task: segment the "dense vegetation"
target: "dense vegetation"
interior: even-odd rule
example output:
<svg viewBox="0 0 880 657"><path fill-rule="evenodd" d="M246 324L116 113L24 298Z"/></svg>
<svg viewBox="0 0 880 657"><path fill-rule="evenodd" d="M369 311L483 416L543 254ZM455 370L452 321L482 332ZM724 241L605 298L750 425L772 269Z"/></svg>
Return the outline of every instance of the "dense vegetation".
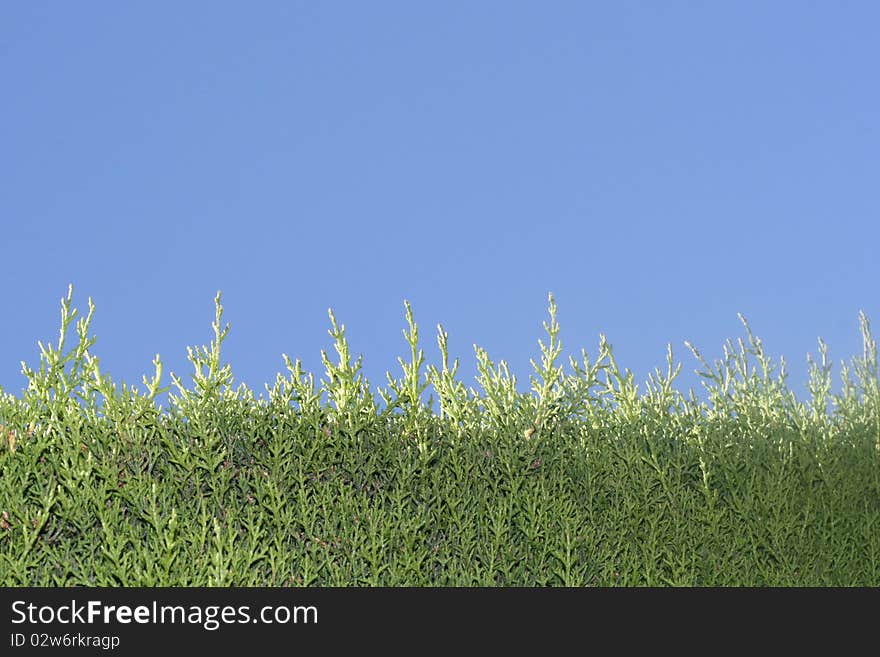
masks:
<svg viewBox="0 0 880 657"><path fill-rule="evenodd" d="M406 304L408 360L401 360L403 373L374 394L349 352L343 328L330 312L336 359L322 353L325 371L320 381L284 355L287 371L258 397L244 385L233 387L230 365L221 362L221 345L227 332L218 293L211 345L188 351L195 371L190 387L172 374L170 387L161 388L161 359L143 389L117 384L100 370L89 329L94 307L76 323L76 345L64 349L72 321L71 291L63 301L58 345L41 345L39 368L22 367L29 386L18 396L2 393L0 414L0 583L10 586L59 585L393 586L408 585L880 585L880 405L876 349L867 319L861 316L865 352L843 369L841 391L832 395L831 370L822 341L819 362L810 361L810 400L799 402L744 320L747 338L725 344L724 357L710 364L691 348L704 367L708 402L685 396L671 385L679 370L669 350L666 370L654 372L640 395L629 370L620 371L603 336L594 361L569 359L570 374L563 371L554 300L529 394L520 392L506 365L477 347L478 389L469 388L456 378L458 362L449 363L444 329L438 326L439 364L426 367L410 307ZM169 407L163 411L156 398L168 390Z"/></svg>

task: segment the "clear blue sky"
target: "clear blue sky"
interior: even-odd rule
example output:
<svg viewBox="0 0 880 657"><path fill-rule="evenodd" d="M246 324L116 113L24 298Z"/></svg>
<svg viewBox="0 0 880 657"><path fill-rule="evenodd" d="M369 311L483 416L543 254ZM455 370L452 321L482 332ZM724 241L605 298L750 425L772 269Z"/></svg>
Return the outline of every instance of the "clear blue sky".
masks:
<svg viewBox="0 0 880 657"><path fill-rule="evenodd" d="M436 323L443 322L467 384L475 373L474 342L509 362L526 390L550 290L557 297L564 354L596 353L599 332L607 335L620 365L633 369L639 382L664 361L667 342L684 365L679 387L700 386L686 339L711 358L720 357L723 340L744 335L736 313L743 313L772 356L785 355L795 390L804 393L807 350L815 354L819 335L829 343L837 382L839 360L861 352L857 312L865 310L879 335L880 112L878 4L873 2L284 2L6 3L0 12L0 209L3 285L0 289L0 386L17 394L25 384L19 362L38 363L37 340L56 340L60 299L72 282L77 306L96 301L94 352L115 379L139 383L158 351L169 369L189 377L186 347L210 341L214 294L221 289L231 330L224 351L236 378L258 391L283 368L282 352L321 372L320 349L332 350L326 309L332 306L374 387L405 353L403 299L411 301L429 362L437 362Z"/></svg>

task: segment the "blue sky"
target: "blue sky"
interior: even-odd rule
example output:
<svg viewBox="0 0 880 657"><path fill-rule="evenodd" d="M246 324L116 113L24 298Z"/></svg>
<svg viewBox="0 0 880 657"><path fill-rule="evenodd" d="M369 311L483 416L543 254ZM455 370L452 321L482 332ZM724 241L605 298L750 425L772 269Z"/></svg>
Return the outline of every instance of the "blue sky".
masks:
<svg viewBox="0 0 880 657"><path fill-rule="evenodd" d="M282 352L321 372L320 349L332 350L326 308L332 307L375 386L405 353L403 299L411 301L428 361L437 363L436 324L442 321L466 383L474 383L473 342L508 361L526 389L551 290L557 298L564 354L596 353L599 332L607 334L618 362L642 379L664 362L667 342L684 365L678 387L700 386L686 339L711 358L720 357L723 340L744 335L736 313L743 313L772 356L785 355L795 391L805 393L806 356L823 336L835 364L860 352L859 309L880 325L878 84L880 4L869 2L518 2L286 2L14 3L0 11L0 212L3 270L7 283L0 288L0 387L17 394L25 384L19 362L38 363L37 340L56 340L60 300L72 282L77 306L96 301L94 352L114 379L138 383L158 351L169 370L189 376L186 347L210 341L214 294L221 289L231 331L224 347L236 379L258 390L283 369Z"/></svg>

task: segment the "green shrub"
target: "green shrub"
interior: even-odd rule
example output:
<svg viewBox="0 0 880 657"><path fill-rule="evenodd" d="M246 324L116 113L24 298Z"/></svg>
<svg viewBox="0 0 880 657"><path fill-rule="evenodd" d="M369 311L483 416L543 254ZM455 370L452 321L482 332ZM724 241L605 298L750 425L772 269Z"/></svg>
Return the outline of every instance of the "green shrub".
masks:
<svg viewBox="0 0 880 657"><path fill-rule="evenodd" d="M325 371L320 381L284 355L286 370L258 397L244 385L234 387L231 369L220 356L226 334L218 293L211 344L188 351L194 370L190 386L172 373L170 386L161 388L162 362L157 354L154 375L138 387L117 384L100 370L89 331L94 305L76 324L77 345L64 349L75 316L71 288L63 302L58 345L41 345L38 369L21 364L29 384L19 397L4 392L0 401L0 579L5 586L298 586L869 585L880 585L880 407L876 348L866 316L860 316L865 352L844 368L841 393L832 395L830 366L821 339L819 364L810 359L810 401L801 403L785 384L784 360L777 369L743 319L747 338L725 344L723 358L710 364L691 346L702 367L709 401L684 396L671 385L680 370L669 347L665 371L654 371L641 396L629 370L621 372L603 335L594 361L569 359L571 374L564 373L554 299L529 393L520 393L507 365L476 346L478 390L457 380L458 361L449 362L446 332L438 326L439 365L426 366L411 308L406 304L408 360L401 359L402 375L374 394L331 310L330 322L337 358L322 354ZM163 411L157 397L168 392L169 408Z"/></svg>

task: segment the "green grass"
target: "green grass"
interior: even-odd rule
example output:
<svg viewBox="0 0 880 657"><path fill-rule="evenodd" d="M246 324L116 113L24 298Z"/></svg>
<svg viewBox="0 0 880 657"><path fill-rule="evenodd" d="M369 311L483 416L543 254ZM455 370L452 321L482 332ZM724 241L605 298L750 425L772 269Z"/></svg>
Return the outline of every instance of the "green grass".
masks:
<svg viewBox="0 0 880 657"><path fill-rule="evenodd" d="M3 393L0 403L0 583L7 586L380 586L589 586L674 585L877 586L880 582L880 407L876 347L864 315L860 316L865 351L843 368L841 392L832 394L831 369L821 340L819 362L810 361L810 400L799 402L744 320L745 338L725 344L724 357L710 364L692 348L703 369L708 402L678 392L672 384L679 370L669 349L666 369L654 372L641 395L629 370L620 371L603 336L594 361L585 353L563 370L554 298L529 393L521 393L503 360L496 364L477 347L478 389L468 388L456 377L458 362L450 364L443 327L438 327L439 363L426 366L410 306L406 305L408 360L401 360L402 374L374 392L350 354L344 330L329 313L336 358L322 354L325 371L319 380L285 356L286 371L258 397L244 385L233 388L231 369L220 357L225 334L219 293L211 343L188 352L195 371L189 386L172 374L170 388L163 388L161 359L141 390L116 383L99 368L88 327L95 307L75 324L77 344L66 349L66 339L77 312L71 305L72 290L63 301L58 345L42 345L39 368L22 367L30 383L20 396ZM160 408L156 397L169 390L169 408Z"/></svg>

